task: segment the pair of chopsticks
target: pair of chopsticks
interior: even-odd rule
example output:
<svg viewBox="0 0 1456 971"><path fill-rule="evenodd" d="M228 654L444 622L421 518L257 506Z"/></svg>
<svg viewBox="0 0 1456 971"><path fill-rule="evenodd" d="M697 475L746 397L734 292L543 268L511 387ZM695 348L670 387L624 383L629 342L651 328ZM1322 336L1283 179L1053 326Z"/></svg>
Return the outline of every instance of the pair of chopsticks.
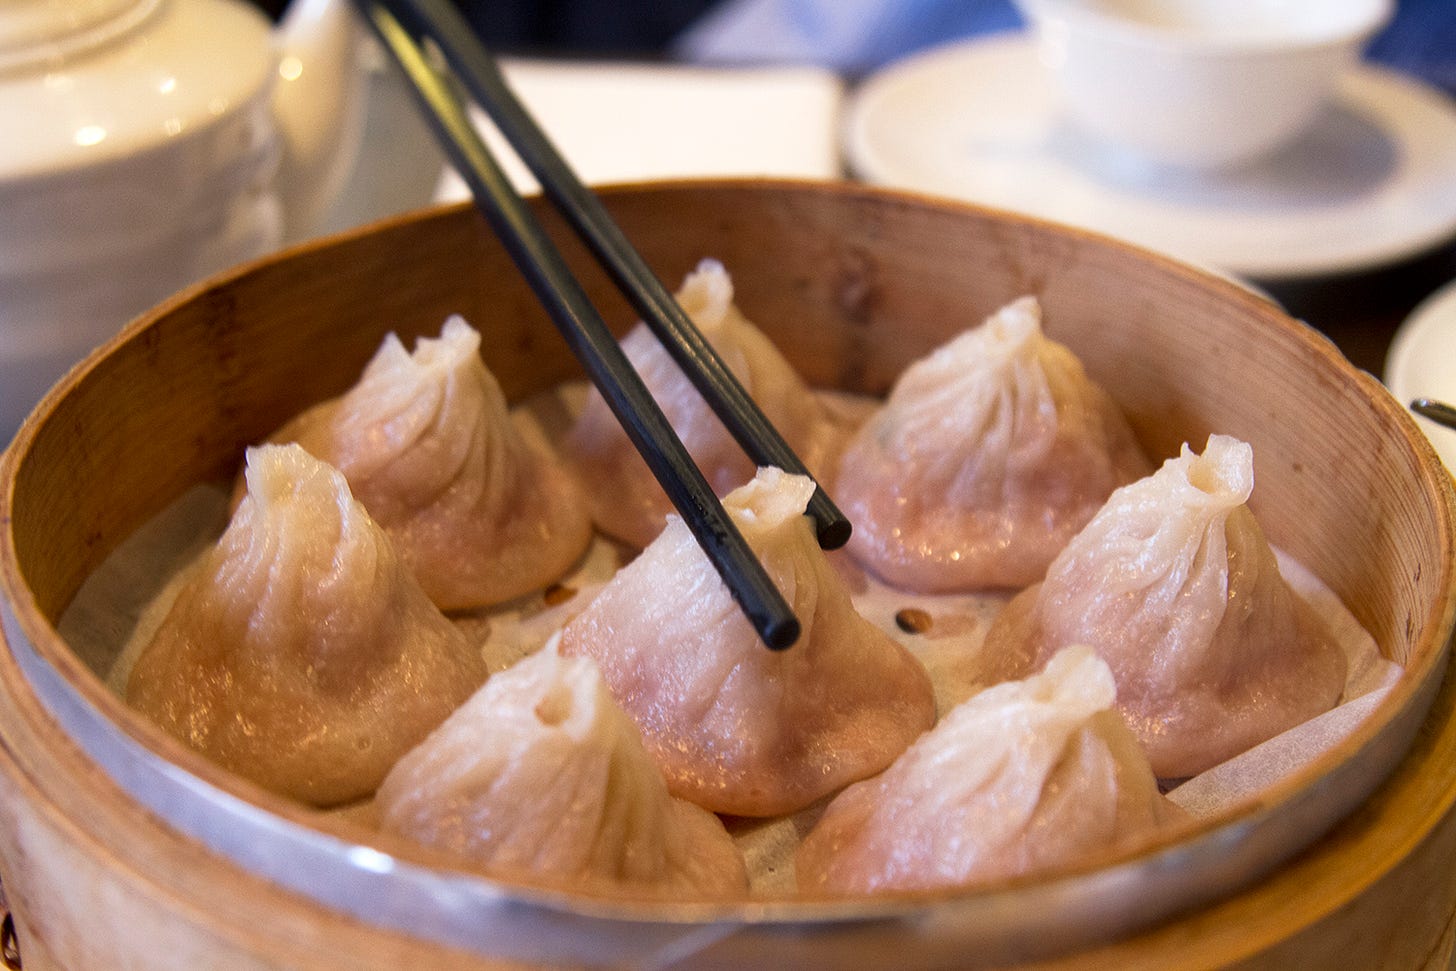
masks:
<svg viewBox="0 0 1456 971"><path fill-rule="evenodd" d="M807 476L807 470L626 238L595 195L583 185L507 85L497 65L449 0L354 0L370 27L401 67L428 122L486 218L765 644L779 650L796 642L801 625L744 540L560 254L477 133L448 75L421 43L428 42L492 120L599 262L753 461ZM833 550L848 541L851 524L818 487L808 507L821 547Z"/></svg>

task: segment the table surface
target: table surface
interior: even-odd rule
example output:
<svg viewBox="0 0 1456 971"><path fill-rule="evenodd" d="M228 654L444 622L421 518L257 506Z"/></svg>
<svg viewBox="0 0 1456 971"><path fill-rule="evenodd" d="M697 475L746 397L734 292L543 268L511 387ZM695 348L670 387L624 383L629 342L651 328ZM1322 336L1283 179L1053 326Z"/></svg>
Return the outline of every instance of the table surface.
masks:
<svg viewBox="0 0 1456 971"><path fill-rule="evenodd" d="M1417 305L1437 289L1456 278L1456 240L1404 262L1351 275L1262 284L1292 315L1326 334L1355 365L1378 377L1382 376L1386 354L1398 327Z"/></svg>

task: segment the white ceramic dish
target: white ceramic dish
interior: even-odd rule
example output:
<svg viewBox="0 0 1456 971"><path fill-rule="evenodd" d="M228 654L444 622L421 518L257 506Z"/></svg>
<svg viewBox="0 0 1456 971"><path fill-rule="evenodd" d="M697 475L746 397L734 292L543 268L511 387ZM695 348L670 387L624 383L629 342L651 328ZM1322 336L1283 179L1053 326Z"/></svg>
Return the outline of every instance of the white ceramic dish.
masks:
<svg viewBox="0 0 1456 971"><path fill-rule="evenodd" d="M1261 162L1215 174L1163 168L1097 147L1074 133L1058 116L1052 84L1025 34L1005 34L941 47L906 59L869 78L852 93L846 108L844 146L850 170L868 181L990 204L1104 232L1186 259L1259 280L1286 280L1374 267L1412 256L1456 234L1456 106L1444 95L1413 79L1366 65L1342 80L1334 106L1296 143Z"/></svg>
<svg viewBox="0 0 1456 971"><path fill-rule="evenodd" d="M1452 281L1419 304L1398 330L1387 355L1384 382L1391 391L1404 405L1418 397L1426 397L1456 404L1456 281ZM1418 415L1417 420L1448 469L1456 470L1456 432Z"/></svg>
<svg viewBox="0 0 1456 971"><path fill-rule="evenodd" d="M1357 63L1366 41L1393 16L1394 0L1245 0L1237 5L1194 0L1016 0L1039 42L1042 62L1050 69L1064 113L1081 131L1106 144L1130 150L1152 161L1212 170L1246 163L1294 142L1320 118L1339 79Z"/></svg>

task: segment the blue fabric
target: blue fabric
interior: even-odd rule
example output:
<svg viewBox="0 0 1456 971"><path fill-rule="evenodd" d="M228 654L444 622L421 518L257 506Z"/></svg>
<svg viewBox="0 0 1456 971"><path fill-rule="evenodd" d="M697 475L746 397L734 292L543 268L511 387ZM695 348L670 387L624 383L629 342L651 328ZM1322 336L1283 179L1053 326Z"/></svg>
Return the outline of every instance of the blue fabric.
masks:
<svg viewBox="0 0 1456 971"><path fill-rule="evenodd" d="M1395 18L1386 30L1373 41L1367 52L1369 59L1391 66L1428 81L1452 94L1456 94L1456 0L1400 0Z"/></svg>
<svg viewBox="0 0 1456 971"><path fill-rule="evenodd" d="M1023 21L1006 0L726 0L688 28L673 44L673 53L682 59L707 63L815 63L849 75L859 74L924 47L981 34L1016 28Z"/></svg>

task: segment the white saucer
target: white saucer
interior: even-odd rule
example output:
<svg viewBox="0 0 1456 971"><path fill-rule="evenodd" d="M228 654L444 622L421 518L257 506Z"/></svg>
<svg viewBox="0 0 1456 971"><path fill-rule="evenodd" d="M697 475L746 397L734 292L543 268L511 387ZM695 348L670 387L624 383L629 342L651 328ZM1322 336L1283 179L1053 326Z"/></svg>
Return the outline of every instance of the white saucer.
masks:
<svg viewBox="0 0 1456 971"><path fill-rule="evenodd" d="M1384 382L1393 395L1404 405L1418 397L1428 397L1456 405L1456 280L1424 299L1398 329L1387 355ZM1416 416L1417 422L1425 432L1448 469L1456 471L1456 432L1421 416Z"/></svg>
<svg viewBox="0 0 1456 971"><path fill-rule="evenodd" d="M1097 230L1226 271L1269 281L1372 268L1416 254L1456 234L1456 107L1441 93L1403 75L1363 65L1343 80L1335 104L1307 136L1274 156L1232 172L1202 174L1164 169L1090 145L1059 122L1052 91L1031 43L1024 34L1003 34L936 48L890 66L861 83L846 105L844 148L853 174L869 181L983 203Z"/></svg>

